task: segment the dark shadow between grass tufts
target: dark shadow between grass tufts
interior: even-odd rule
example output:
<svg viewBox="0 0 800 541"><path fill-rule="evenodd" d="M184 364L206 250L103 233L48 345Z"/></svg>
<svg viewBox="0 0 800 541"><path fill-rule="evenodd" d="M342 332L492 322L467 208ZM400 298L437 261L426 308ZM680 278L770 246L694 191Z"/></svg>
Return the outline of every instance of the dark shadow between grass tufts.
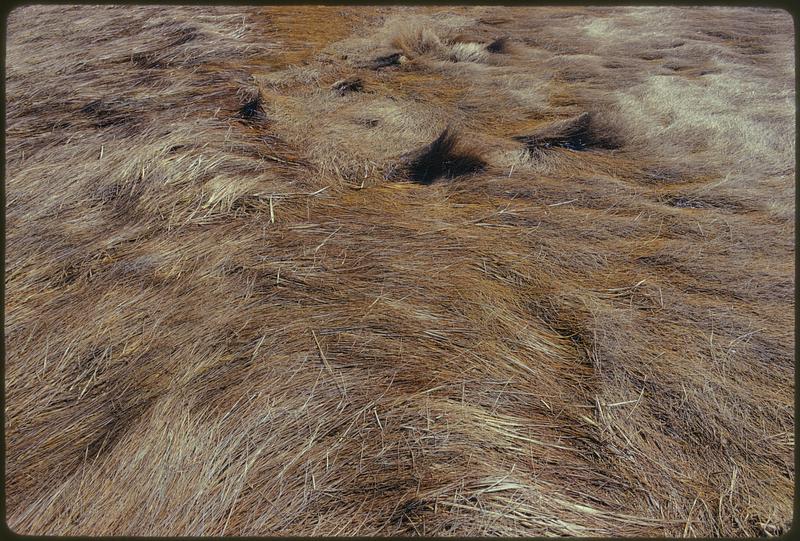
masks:
<svg viewBox="0 0 800 541"><path fill-rule="evenodd" d="M266 115L263 108L263 102L259 93L256 96L248 100L245 104L240 107L238 115L240 118L246 121L251 122L262 120L266 118Z"/></svg>
<svg viewBox="0 0 800 541"><path fill-rule="evenodd" d="M357 77L351 77L335 82L331 87L331 89L340 96L351 92L359 92L363 90L363 81Z"/></svg>
<svg viewBox="0 0 800 541"><path fill-rule="evenodd" d="M564 148L569 150L580 151L595 149L613 150L621 146L619 139L610 129L602 130L596 125L594 117L587 111L575 117L554 122L528 135L513 138L522 142L530 149Z"/></svg>
<svg viewBox="0 0 800 541"><path fill-rule="evenodd" d="M508 37L500 37L492 42L486 46L486 50L491 53L496 54L505 54L510 52L510 48L509 41Z"/></svg>
<svg viewBox="0 0 800 541"><path fill-rule="evenodd" d="M413 182L429 185L441 178L452 178L478 172L486 168L486 164L475 151L464 149L460 144L458 138L450 128L446 128L433 142L408 155L403 159L401 168Z"/></svg>
<svg viewBox="0 0 800 541"><path fill-rule="evenodd" d="M379 69L392 66L396 66L401 64L404 58L403 54L401 52L398 52L379 57L373 60L369 65L372 69Z"/></svg>

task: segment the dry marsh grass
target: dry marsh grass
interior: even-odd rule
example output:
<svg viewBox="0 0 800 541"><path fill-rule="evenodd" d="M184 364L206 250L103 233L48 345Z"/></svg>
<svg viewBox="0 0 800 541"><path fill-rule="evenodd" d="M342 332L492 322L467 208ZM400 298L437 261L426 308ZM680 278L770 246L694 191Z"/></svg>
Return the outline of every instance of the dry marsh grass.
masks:
<svg viewBox="0 0 800 541"><path fill-rule="evenodd" d="M769 536L791 527L794 478L794 63L792 18L783 11L744 8L248 7L25 6L8 19L6 86L5 432L6 522L17 533L47 535Z"/></svg>

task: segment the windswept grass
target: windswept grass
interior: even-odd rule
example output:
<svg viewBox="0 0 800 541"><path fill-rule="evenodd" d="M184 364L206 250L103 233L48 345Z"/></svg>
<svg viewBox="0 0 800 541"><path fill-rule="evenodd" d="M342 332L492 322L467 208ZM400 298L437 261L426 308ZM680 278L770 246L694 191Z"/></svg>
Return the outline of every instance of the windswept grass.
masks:
<svg viewBox="0 0 800 541"><path fill-rule="evenodd" d="M792 19L780 10L716 8L290 7L25 6L9 17L6 78L5 436L7 521L14 532L41 535L152 535L767 536L789 530L794 482L794 71Z"/></svg>

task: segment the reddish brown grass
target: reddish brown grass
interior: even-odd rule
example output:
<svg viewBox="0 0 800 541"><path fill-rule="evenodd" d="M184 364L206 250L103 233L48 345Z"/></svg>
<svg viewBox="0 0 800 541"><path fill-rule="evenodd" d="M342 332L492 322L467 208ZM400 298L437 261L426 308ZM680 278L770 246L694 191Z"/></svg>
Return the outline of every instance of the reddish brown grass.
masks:
<svg viewBox="0 0 800 541"><path fill-rule="evenodd" d="M794 475L794 71L792 20L785 12L758 9L425 7L139 7L30 6L14 10L8 22L6 89L5 423L7 523L17 533L47 535L389 535L755 536L785 532L791 524ZM420 163L441 173L413 183Z"/></svg>

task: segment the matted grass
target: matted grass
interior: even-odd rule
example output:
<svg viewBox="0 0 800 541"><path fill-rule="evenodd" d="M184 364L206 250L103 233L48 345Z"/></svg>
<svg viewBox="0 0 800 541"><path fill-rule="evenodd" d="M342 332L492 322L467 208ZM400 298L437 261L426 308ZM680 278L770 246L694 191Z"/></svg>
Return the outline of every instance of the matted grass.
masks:
<svg viewBox="0 0 800 541"><path fill-rule="evenodd" d="M244 535L765 536L789 530L794 480L794 70L792 20L786 12L762 9L418 7L143 7L29 6L14 10L8 22L6 89L5 425L7 522L17 533L57 535Z"/></svg>

